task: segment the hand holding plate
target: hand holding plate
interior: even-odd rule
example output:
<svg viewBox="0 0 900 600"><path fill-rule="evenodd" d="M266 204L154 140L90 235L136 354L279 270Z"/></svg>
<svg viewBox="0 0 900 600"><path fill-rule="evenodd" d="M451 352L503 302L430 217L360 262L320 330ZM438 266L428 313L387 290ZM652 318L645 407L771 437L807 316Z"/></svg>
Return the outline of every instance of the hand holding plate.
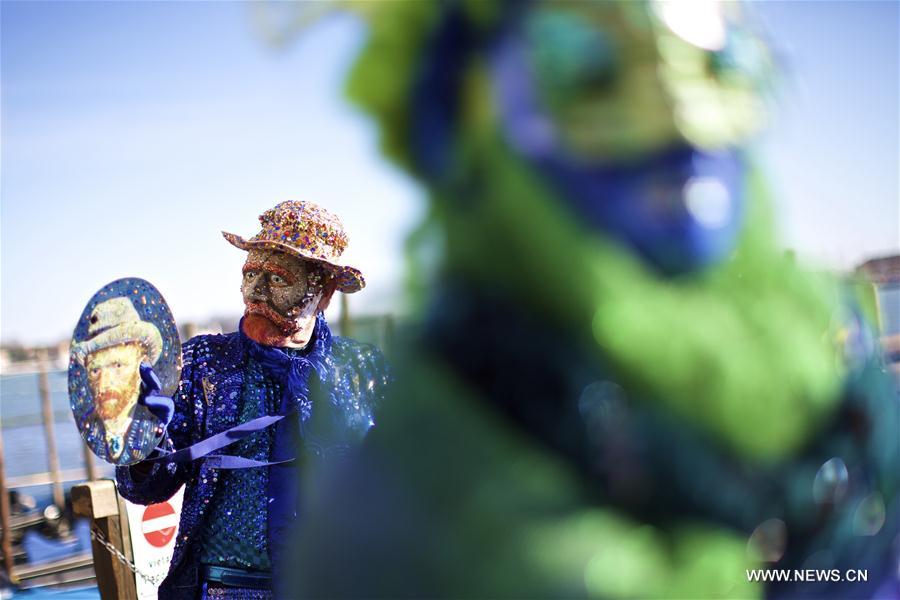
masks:
<svg viewBox="0 0 900 600"><path fill-rule="evenodd" d="M138 404L144 406L159 420L161 425L165 428L171 422L174 411L174 403L172 399L161 394L162 384L149 363L143 362L139 366L141 381L142 379L140 394L138 398Z"/></svg>

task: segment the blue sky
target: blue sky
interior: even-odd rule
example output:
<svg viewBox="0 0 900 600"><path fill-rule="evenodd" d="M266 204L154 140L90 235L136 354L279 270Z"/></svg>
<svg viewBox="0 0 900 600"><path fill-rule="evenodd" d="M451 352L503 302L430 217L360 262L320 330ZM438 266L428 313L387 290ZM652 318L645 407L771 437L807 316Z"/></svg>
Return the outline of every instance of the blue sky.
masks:
<svg viewBox="0 0 900 600"><path fill-rule="evenodd" d="M785 61L785 80L773 126L763 142L761 151L778 195L783 242L812 262L832 268L851 268L868 256L900 253L900 60L900 3L894 1L876 2L758 2L753 5L769 31Z"/></svg>
<svg viewBox="0 0 900 600"><path fill-rule="evenodd" d="M102 284L122 276L141 276L162 290L179 322L240 313L239 272L244 255L221 239L220 229L250 236L257 229L256 215L284 198L311 199L339 213L352 237L347 259L365 272L370 287L350 299L353 312L388 312L400 302L404 236L424 212L424 192L377 153L375 126L342 98L343 77L365 38L365 23L345 15L324 20L281 51L265 43L252 5L232 2L1 2L2 14L2 146L0 199L0 339L46 344L67 337L87 300ZM789 66L781 113L760 148L778 192L784 243L815 264L842 269L869 255L896 252L900 245L898 121L898 4L893 2L771 2L754 6L779 43Z"/></svg>

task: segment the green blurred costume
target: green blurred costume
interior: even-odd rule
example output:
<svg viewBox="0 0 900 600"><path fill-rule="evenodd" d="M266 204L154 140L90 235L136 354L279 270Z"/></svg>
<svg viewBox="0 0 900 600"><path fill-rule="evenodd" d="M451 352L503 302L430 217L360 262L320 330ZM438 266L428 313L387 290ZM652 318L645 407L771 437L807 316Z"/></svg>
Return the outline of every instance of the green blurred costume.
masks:
<svg viewBox="0 0 900 600"><path fill-rule="evenodd" d="M869 596L896 584L900 442L896 391L883 373L871 334L848 292L830 279L805 273L775 245L767 190L751 165L741 184L745 201L739 232L726 257L676 276L662 273L616 236L589 225L552 181L515 151L502 130L496 78L488 57L513 5L555 39L545 52L570 44L584 57L572 19L605 25L618 52L613 72L620 84L612 94L578 94L578 83L558 82L542 97L566 147L582 159L627 166L677 144L706 149L734 148L762 124L759 75L769 65L761 43L747 36L730 36L733 53L708 51L656 3L545 4L396 2L370 6L371 37L350 79L349 95L379 120L384 151L429 186L430 217L410 240L412 293L419 302L422 320L395 348L396 386L363 453L327 480L310 481L309 521L298 544L296 589L313 596L648 597ZM840 582L762 584L749 582L745 570L763 567L793 569L869 569L869 584ZM451 125L432 127L422 106L448 95L454 99ZM533 64L564 81L567 63L538 53ZM429 97L427 73L437 59L444 89Z"/></svg>

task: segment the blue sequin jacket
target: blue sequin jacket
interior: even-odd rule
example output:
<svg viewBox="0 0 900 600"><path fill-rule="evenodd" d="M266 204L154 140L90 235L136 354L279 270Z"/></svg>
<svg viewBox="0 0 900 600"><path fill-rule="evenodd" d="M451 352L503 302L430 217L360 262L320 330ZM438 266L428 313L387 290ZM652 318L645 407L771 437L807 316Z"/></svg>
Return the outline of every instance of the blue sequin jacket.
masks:
<svg viewBox="0 0 900 600"><path fill-rule="evenodd" d="M359 443L374 424L374 411L383 396L388 380L388 372L382 355L375 347L335 336L326 360L327 374L321 380L313 374L310 384L315 427L305 426L303 444L304 456L322 459L339 454ZM168 428L170 447L180 449L239 424L238 420L247 352L241 335L236 332L225 335L202 335L189 340L183 347L183 368L179 388L174 398L175 414ZM159 598L193 598L199 584L197 539L204 516L216 492L219 472L200 460L184 464L155 464L144 478L133 471L134 467L118 467L115 472L120 495L133 502L146 505L168 500L182 485L186 485L178 534L169 573L159 588Z"/></svg>

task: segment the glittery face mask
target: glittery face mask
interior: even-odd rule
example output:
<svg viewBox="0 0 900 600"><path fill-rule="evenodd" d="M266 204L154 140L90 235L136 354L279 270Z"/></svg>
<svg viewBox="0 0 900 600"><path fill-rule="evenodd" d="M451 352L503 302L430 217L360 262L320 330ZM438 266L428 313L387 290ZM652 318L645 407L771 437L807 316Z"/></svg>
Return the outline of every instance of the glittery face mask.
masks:
<svg viewBox="0 0 900 600"><path fill-rule="evenodd" d="M245 317L255 316L265 318L285 336L294 335L315 317L319 303L324 293L325 276L322 270L297 257L276 251L250 250L243 269L243 277L241 289L245 305Z"/></svg>

